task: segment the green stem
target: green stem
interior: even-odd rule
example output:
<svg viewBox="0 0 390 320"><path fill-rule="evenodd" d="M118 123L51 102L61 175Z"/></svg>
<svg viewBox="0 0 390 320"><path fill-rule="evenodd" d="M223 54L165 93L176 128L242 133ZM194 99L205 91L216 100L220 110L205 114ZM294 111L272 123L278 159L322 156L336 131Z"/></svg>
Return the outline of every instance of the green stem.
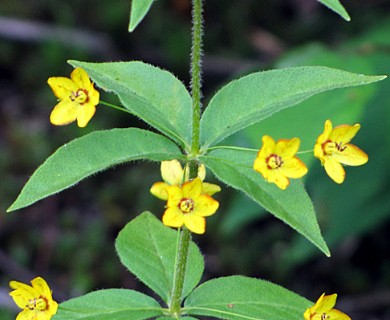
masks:
<svg viewBox="0 0 390 320"><path fill-rule="evenodd" d="M201 99L202 95L201 91L202 71L202 40L203 34L202 23L203 5L202 0L192 0L192 19L193 27L192 32L191 67L190 71L191 75L191 91L193 112L192 123L192 131L191 154L192 158L189 162L189 167L190 171L189 178L192 179L196 178L198 174L198 163L194 158L198 157L200 146L200 127L201 105ZM191 232L184 226L180 232L176 263L175 267L173 288L172 295L172 300L170 306L171 314L177 318L179 318L181 311L181 299L185 276L189 246L191 238Z"/></svg>
<svg viewBox="0 0 390 320"><path fill-rule="evenodd" d="M201 99L202 95L201 91L202 73L202 48L203 30L202 23L203 5L202 0L192 0L192 20L193 24L192 35L191 67L190 73L191 73L191 91L193 107L192 132L192 139L191 152L195 157L199 152L199 146L201 106Z"/></svg>

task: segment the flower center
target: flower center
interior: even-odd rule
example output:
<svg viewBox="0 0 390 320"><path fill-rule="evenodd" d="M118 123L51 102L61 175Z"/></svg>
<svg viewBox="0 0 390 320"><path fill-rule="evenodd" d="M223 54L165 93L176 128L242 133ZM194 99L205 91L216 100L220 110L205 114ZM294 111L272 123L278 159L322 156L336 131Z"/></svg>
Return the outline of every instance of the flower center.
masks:
<svg viewBox="0 0 390 320"><path fill-rule="evenodd" d="M323 313L321 316L321 320L324 320L330 318L326 313Z"/></svg>
<svg viewBox="0 0 390 320"><path fill-rule="evenodd" d="M283 162L282 158L276 154L271 154L270 156L266 158L266 162L269 169L276 169L282 166Z"/></svg>
<svg viewBox="0 0 390 320"><path fill-rule="evenodd" d="M71 100L74 101L79 102L77 103L82 104L88 101L88 93L86 90L82 89L79 89L75 92L72 91L70 97Z"/></svg>
<svg viewBox="0 0 390 320"><path fill-rule="evenodd" d="M40 297L38 298L30 299L27 304L26 307L31 310L37 309L43 311L43 310L47 310L48 306L47 301L44 297Z"/></svg>
<svg viewBox="0 0 390 320"><path fill-rule="evenodd" d="M342 152L348 147L345 145L341 142L340 143L334 142L330 140L326 140L322 145L323 150L325 154L329 155L333 154L336 150L340 152Z"/></svg>
<svg viewBox="0 0 390 320"><path fill-rule="evenodd" d="M179 209L185 214L187 214L193 211L194 207L194 203L193 199L189 198L184 198L180 201L179 205Z"/></svg>

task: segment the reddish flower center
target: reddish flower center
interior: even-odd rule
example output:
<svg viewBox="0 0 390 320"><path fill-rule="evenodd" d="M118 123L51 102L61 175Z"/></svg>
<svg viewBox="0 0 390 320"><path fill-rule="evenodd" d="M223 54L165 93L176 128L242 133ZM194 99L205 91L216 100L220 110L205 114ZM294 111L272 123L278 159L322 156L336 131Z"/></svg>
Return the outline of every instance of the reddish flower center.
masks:
<svg viewBox="0 0 390 320"><path fill-rule="evenodd" d="M333 154L336 150L340 152L343 152L347 147L347 145L344 145L341 141L340 143L334 142L330 140L326 140L322 145L323 152L327 155L329 155Z"/></svg>
<svg viewBox="0 0 390 320"><path fill-rule="evenodd" d="M84 104L82 103L88 102L88 94L87 90L83 89L79 89L75 92L72 91L70 97L71 100L74 101L78 102L80 104Z"/></svg>
<svg viewBox="0 0 390 320"><path fill-rule="evenodd" d="M194 207L194 203L193 199L189 198L182 198L180 202L178 208L185 214L187 214L193 211Z"/></svg>
<svg viewBox="0 0 390 320"><path fill-rule="evenodd" d="M266 158L266 161L268 169L276 169L282 166L283 165L283 161L281 157L279 155L275 154L272 154Z"/></svg>
<svg viewBox="0 0 390 320"><path fill-rule="evenodd" d="M31 310L33 310L37 309L43 311L48 309L48 304L47 299L41 296L38 298L30 299L25 307Z"/></svg>

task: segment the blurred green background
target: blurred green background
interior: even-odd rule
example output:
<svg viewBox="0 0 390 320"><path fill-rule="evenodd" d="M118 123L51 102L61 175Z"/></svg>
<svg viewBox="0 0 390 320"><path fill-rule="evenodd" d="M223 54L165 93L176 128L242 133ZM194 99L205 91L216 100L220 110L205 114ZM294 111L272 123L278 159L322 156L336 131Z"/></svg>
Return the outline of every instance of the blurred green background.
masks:
<svg viewBox="0 0 390 320"><path fill-rule="evenodd" d="M60 301L100 288L123 287L149 291L122 267L112 245L118 232L130 219L145 210L150 210L160 217L163 211L163 203L151 196L148 191L153 182L160 180L159 164L136 162L101 173L58 195L52 196L28 208L9 214L4 213L34 170L62 144L94 130L132 126L149 128L138 119L100 105L88 128L80 129L74 124L63 127L53 127L47 120L56 100L46 82L49 76L69 76L72 68L65 62L69 59L96 61L141 60L170 70L188 86L189 81L190 23L190 0L161 0L156 2L147 17L131 35L127 32L130 4L129 0L106 1L0 0L0 320L14 319L17 310L8 297L10 280L29 281L38 274L45 277L53 289L55 298ZM318 162L309 155L303 158L311 168L306 180L307 189L312 197L324 236L332 251L330 260L318 252L306 240L242 195L226 187L216 197L222 205L217 214L209 218L206 236L194 236L206 259L205 279L224 275L241 274L268 279L315 301L323 292L339 294L338 307L355 319L390 319L390 90L389 79L369 86L338 90L316 96L294 108L286 110L232 137L230 142L247 147L260 148L262 135L266 133L276 138L299 136L302 140L302 149L311 149L318 134L322 133L324 120L329 118L335 124L360 122L363 126L353 142L370 155L369 163L362 167L348 168L345 184L337 185L328 178ZM353 20L348 23L314 0L243 0L229 1L207 0L205 4L204 88L205 104L218 88L231 79L250 72L278 67L305 65L323 65L366 74L390 74L390 2L385 0L342 0ZM116 97L102 93L103 100L117 104ZM210 173L208 179L215 182Z"/></svg>

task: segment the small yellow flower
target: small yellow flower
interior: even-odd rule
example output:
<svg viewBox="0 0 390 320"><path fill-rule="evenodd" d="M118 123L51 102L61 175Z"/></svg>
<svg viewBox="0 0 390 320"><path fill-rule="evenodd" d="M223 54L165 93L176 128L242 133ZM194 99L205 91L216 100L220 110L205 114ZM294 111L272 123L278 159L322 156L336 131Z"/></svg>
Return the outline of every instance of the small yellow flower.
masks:
<svg viewBox="0 0 390 320"><path fill-rule="evenodd" d="M294 138L289 140L283 139L275 142L270 136L266 135L262 139L263 146L259 151L253 165L254 170L262 174L265 179L270 183L274 183L281 189L286 189L290 183L289 178L299 178L305 175L308 170L304 163L300 159L295 156L299 148L300 142L300 138Z"/></svg>
<svg viewBox="0 0 390 320"><path fill-rule="evenodd" d="M61 101L54 108L50 116L50 122L55 125L66 125L76 120L79 127L85 127L96 112L96 106L99 102L99 92L94 88L93 84L90 80L88 75L84 69L80 68L74 69L69 78L61 77L51 77L48 79L48 83L56 97Z"/></svg>
<svg viewBox="0 0 390 320"><path fill-rule="evenodd" d="M348 125L340 125L333 128L330 120L326 120L323 133L318 137L314 149L314 156L318 158L324 166L326 172L329 176L332 179L337 183L341 184L345 178L345 171L342 165L358 166L365 164L368 160L368 155L363 151L354 145L349 143L359 130L360 128L360 124L356 124L352 126Z"/></svg>
<svg viewBox="0 0 390 320"><path fill-rule="evenodd" d="M174 185L167 186L168 199L166 208L162 220L165 225L178 228L184 225L191 231L195 233L202 234L205 232L205 228L206 222L204 217L209 216L215 213L219 206L219 203L209 195L203 193L202 184L203 184L200 178L195 178L194 180L186 182L182 186Z"/></svg>
<svg viewBox="0 0 390 320"><path fill-rule="evenodd" d="M173 160L169 161L161 161L161 174L164 182L158 182L154 183L150 190L152 194L162 200L168 200L168 196L167 187L171 185L179 186L185 181L189 181L189 169L187 164L184 170L178 160ZM212 195L220 191L221 189L219 186L214 184L203 182L202 185L202 194ZM198 171L198 177L203 181L206 175L206 171L205 166L201 164Z"/></svg>
<svg viewBox="0 0 390 320"><path fill-rule="evenodd" d="M45 280L39 276L31 280L32 286L27 285L16 281L12 281L9 283L10 287L15 290L10 292L10 296L14 299L15 303L23 310L17 316L16 320L48 320L57 312L58 304L52 298L52 293Z"/></svg>
<svg viewBox="0 0 390 320"><path fill-rule="evenodd" d="M307 320L352 320L349 316L340 311L332 308L336 305L337 294L327 295L324 293L317 301L314 306L307 309L304 314L304 319Z"/></svg>

